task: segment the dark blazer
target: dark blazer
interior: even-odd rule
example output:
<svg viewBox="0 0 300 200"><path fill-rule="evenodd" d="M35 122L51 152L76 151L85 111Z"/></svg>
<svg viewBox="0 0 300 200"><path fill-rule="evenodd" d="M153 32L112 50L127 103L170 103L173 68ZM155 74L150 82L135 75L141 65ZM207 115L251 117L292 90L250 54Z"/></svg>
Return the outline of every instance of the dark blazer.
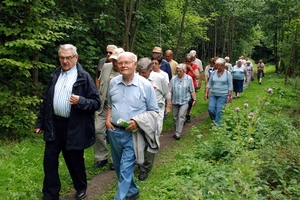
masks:
<svg viewBox="0 0 300 200"><path fill-rule="evenodd" d="M66 150L81 150L89 147L95 143L95 135L94 116L94 112L100 108L100 100L96 86L93 80L89 74L85 71L83 69L81 65L77 63L78 76L76 81L73 86L72 93L81 96L77 105L72 105L71 108L68 127ZM55 131L53 127L53 119L54 115L53 104L54 91L55 85L57 81L61 71L61 66L52 73L50 79L46 93L43 100L36 124L36 128L39 128L44 131L44 141L54 141L56 137Z"/></svg>

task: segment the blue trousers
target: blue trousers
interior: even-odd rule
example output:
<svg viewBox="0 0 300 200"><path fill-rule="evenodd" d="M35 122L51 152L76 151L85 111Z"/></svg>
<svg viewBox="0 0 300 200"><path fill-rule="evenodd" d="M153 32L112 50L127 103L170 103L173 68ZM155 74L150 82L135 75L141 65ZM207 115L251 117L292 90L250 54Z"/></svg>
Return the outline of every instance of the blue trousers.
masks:
<svg viewBox="0 0 300 200"><path fill-rule="evenodd" d="M136 159L133 146L132 133L123 129L116 128L115 130L107 130L107 132L111 146L112 156L116 173L118 178L118 186L117 193L114 200L125 200L127 196L132 196L136 194L139 190L137 185L135 184L134 177L135 159Z"/></svg>
<svg viewBox="0 0 300 200"><path fill-rule="evenodd" d="M209 97L209 102L208 109L210 117L216 124L220 125L221 123L221 117L223 113L222 110L223 107L226 103L227 98L227 94L223 96L216 96L212 94L210 94Z"/></svg>

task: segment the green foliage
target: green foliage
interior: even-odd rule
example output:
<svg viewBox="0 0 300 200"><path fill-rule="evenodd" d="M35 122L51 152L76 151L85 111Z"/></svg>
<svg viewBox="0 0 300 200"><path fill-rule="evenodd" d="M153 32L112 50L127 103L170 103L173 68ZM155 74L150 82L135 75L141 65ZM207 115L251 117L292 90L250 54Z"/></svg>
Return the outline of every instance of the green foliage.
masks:
<svg viewBox="0 0 300 200"><path fill-rule="evenodd" d="M182 195L176 195L170 197L177 199L297 199L300 197L299 188L299 176L300 156L299 143L300 139L299 130L293 125L292 121L287 114L288 110L292 110L298 107L295 103L299 92L285 88L280 87L280 83L277 88L269 89L264 90L265 95L255 96L248 101L243 102L237 107L233 104L226 107L223 123L220 127L211 129L211 134L207 140L203 140L200 134L198 137L197 144L192 154L178 154L176 160L180 160L176 165L178 166L171 178L171 180L165 184L177 192L168 192L169 195L174 193L178 194L180 189ZM276 78L269 74L270 80L274 80Z"/></svg>
<svg viewBox="0 0 300 200"><path fill-rule="evenodd" d="M0 115L0 138L3 139L7 138L10 139L20 139L25 137L30 136L33 131L32 127L34 126L35 121L36 117L36 113L34 112L34 108L40 104L40 100L36 97L28 96L21 96L18 92L14 94L10 91L6 91L2 90L0 94L0 104L1 108Z"/></svg>
<svg viewBox="0 0 300 200"><path fill-rule="evenodd" d="M58 30L62 27L66 28L70 27L71 23L58 17L53 12L55 9L55 4L53 0L42 1L15 1L5 0L0 8L1 13L0 24L0 33L1 37L0 44L0 71L1 88L0 95L1 99L0 104L2 108L0 118L0 128L1 138L6 137L11 139L16 138L21 138L28 135L28 132L32 132L36 111L39 106L40 102L37 96L39 92L37 76L32 75L38 72L38 69L44 69L53 68L52 64L45 63L39 60L40 53L47 45L51 45L52 43L61 39L67 35L63 32Z"/></svg>

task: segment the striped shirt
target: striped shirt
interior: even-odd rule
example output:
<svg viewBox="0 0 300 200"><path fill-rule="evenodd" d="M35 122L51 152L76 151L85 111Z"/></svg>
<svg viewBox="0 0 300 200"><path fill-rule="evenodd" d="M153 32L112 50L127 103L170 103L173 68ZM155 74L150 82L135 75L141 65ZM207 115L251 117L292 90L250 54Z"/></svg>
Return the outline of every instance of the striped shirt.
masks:
<svg viewBox="0 0 300 200"><path fill-rule="evenodd" d="M185 74L181 82L177 75L172 77L170 84L170 90L172 98L172 104L181 105L187 104L191 97L191 93L195 91L193 84L192 78L189 75Z"/></svg>
<svg viewBox="0 0 300 200"><path fill-rule="evenodd" d="M71 69L65 72L61 71L60 76L59 76L55 86L54 96L53 103L53 107L55 115L63 117L69 117L70 115L71 108L70 99L72 93L73 85L76 82L78 73L77 71L77 67L76 66Z"/></svg>

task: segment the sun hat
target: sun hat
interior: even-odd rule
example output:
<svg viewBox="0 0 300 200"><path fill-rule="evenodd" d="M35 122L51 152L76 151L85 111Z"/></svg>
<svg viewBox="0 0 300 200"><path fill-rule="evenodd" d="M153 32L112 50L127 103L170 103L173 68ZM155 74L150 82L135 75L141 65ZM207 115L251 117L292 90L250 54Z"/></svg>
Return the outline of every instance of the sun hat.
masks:
<svg viewBox="0 0 300 200"><path fill-rule="evenodd" d="M162 54L162 48L160 47L156 47L158 46L154 47L154 50L153 48L152 53L158 53Z"/></svg>

